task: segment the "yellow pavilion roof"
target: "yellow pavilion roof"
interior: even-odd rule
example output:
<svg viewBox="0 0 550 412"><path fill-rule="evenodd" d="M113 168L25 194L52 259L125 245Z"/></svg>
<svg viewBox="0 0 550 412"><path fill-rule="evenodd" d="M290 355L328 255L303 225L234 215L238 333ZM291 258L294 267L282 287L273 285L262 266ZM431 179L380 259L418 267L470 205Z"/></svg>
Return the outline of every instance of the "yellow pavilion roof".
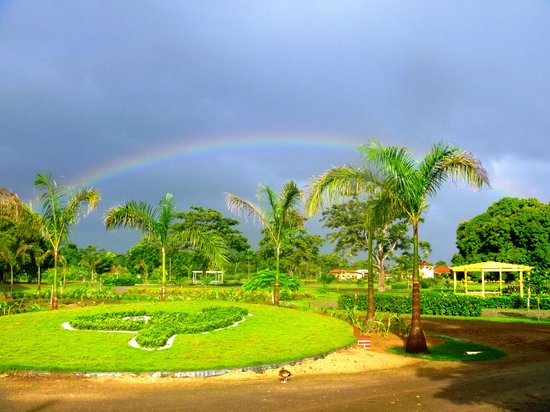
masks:
<svg viewBox="0 0 550 412"><path fill-rule="evenodd" d="M523 265L491 261L486 262L482 262L478 263L461 265L457 266L451 266L450 269L455 272L498 272L502 271L507 272L526 272L531 271L534 267Z"/></svg>

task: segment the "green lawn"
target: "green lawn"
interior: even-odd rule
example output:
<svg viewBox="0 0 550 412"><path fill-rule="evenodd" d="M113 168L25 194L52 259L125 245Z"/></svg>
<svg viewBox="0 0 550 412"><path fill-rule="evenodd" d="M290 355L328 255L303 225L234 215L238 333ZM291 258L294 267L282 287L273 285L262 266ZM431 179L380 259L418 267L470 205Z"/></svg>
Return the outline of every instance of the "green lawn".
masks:
<svg viewBox="0 0 550 412"><path fill-rule="evenodd" d="M403 347L388 348L388 352L395 354L434 361L459 361L463 362L470 361L480 361L497 359L507 355L504 352L494 348L468 341L448 337L438 336L446 342L439 345L429 346L429 352L425 354L408 354Z"/></svg>
<svg viewBox="0 0 550 412"><path fill-rule="evenodd" d="M0 349L0 371L24 370L43 371L120 372L180 371L227 369L287 362L317 355L351 344L355 341L351 327L343 321L307 312L261 305L249 305L219 302L153 302L99 306L20 314L0 317L0 335L4 344ZM178 335L171 349L152 351L147 351L130 347L127 342L134 336L126 333L111 333L87 331L70 331L63 329L61 325L75 316L111 311L135 310L139 309L177 311L198 311L201 307L222 305L246 306L252 315L236 327L206 334Z"/></svg>

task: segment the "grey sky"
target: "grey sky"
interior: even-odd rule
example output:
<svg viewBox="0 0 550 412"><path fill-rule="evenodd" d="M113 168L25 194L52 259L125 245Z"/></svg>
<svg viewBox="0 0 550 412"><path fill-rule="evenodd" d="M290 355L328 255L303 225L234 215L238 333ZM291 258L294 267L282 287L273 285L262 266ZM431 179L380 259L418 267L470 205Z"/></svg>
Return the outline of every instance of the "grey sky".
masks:
<svg viewBox="0 0 550 412"><path fill-rule="evenodd" d="M34 200L33 182L36 172L49 171L62 183L91 183L102 192L101 208L79 223L72 239L81 246L92 244L123 253L139 236L120 231L106 233L101 221L105 209L128 200L142 200L156 205L164 193L171 192L182 211L195 204L225 212L224 191L253 199L259 182L277 189L290 178L302 184L333 165L359 162L355 148L374 136L384 143L406 146L422 156L435 141L443 141L475 153L488 170L494 189L475 193L466 188L445 187L433 201L419 233L434 246L430 260L449 260L454 252L457 223L483 212L491 203L505 196L532 197L549 202L550 69L550 3L543 1L225 1L0 1L0 185L15 191L26 201ZM244 222L240 227L246 235L257 237L258 229ZM128 164L126 171L100 173L115 164ZM311 223L311 231L321 234L319 226ZM78 181L94 175L96 180Z"/></svg>

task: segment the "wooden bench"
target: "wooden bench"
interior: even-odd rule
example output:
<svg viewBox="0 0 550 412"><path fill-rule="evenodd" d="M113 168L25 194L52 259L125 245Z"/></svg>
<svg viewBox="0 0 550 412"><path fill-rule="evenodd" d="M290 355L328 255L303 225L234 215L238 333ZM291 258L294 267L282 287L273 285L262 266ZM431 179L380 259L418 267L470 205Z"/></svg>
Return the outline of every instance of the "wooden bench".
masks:
<svg viewBox="0 0 550 412"><path fill-rule="evenodd" d="M368 337L359 337L357 342L357 346L361 346L365 349L371 350L371 339Z"/></svg>

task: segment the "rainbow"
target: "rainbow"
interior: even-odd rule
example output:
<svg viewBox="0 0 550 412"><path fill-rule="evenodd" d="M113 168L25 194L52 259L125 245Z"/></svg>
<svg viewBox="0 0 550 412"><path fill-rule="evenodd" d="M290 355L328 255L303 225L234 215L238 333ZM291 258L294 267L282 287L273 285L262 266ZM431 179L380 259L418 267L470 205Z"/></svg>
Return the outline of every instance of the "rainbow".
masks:
<svg viewBox="0 0 550 412"><path fill-rule="evenodd" d="M236 137L212 138L189 140L180 139L159 147L137 152L131 152L75 177L73 181L73 185L96 184L114 179L120 176L139 171L163 163L171 161L211 155L219 153L236 153L260 149L264 150L291 149L306 149L314 151L332 151L349 152L351 162L357 153L358 144L355 139L345 139L340 136L317 135L313 136L292 135L274 136Z"/></svg>

